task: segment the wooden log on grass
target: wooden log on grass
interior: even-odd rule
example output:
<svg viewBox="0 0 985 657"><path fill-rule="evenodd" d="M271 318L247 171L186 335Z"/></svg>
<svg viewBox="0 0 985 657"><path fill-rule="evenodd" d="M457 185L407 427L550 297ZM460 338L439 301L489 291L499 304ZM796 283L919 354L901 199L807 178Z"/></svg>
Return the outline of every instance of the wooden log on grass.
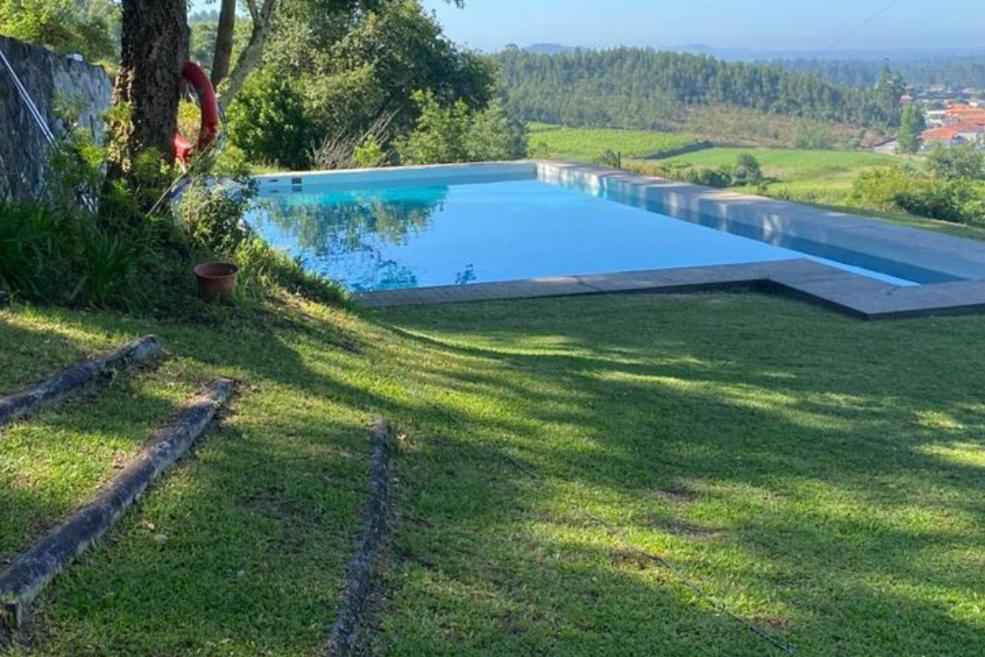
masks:
<svg viewBox="0 0 985 657"><path fill-rule="evenodd" d="M161 342L154 336L146 336L130 342L119 349L105 356L72 366L22 392L0 398L0 428L32 412L42 406L59 400L78 391L82 388L93 383L101 377L132 364L149 360L158 356L161 351Z"/></svg>
<svg viewBox="0 0 985 657"><path fill-rule="evenodd" d="M376 580L375 573L382 549L387 539L391 509L392 448L390 435L391 430L384 418L378 417L374 421L370 438L373 449L372 461L369 475L370 489L370 498L366 508L366 518L355 553L351 559L336 618L323 657L348 657L356 653L359 629L364 625L364 613Z"/></svg>
<svg viewBox="0 0 985 657"><path fill-rule="evenodd" d="M228 379L218 379L188 404L173 423L156 433L153 442L144 450L88 503L76 511L63 523L44 536L0 575L0 630L14 630L26 621L30 604L50 581L71 561L113 526L129 506L137 500L157 478L182 457L201 435L214 417L216 412L232 395L235 383Z"/></svg>

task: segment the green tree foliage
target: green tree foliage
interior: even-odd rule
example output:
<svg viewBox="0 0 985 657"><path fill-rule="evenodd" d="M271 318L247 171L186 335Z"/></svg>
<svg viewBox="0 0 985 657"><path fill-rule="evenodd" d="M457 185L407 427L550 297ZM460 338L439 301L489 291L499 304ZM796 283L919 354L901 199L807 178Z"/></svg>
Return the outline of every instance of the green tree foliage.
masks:
<svg viewBox="0 0 985 657"><path fill-rule="evenodd" d="M732 174L732 184L737 186L742 185L759 184L763 179L763 174L760 162L752 155L744 152L737 157L736 165Z"/></svg>
<svg viewBox="0 0 985 657"><path fill-rule="evenodd" d="M906 91L906 85L901 75L886 64L882 70L875 86L875 97L878 109L886 119L885 124L892 126L898 126L901 116L901 99Z"/></svg>
<svg viewBox="0 0 985 657"><path fill-rule="evenodd" d="M926 128L926 122L922 111L915 106L911 105L904 108L902 114L900 130L898 136L901 152L909 154L914 154L920 151L921 143L920 136Z"/></svg>
<svg viewBox="0 0 985 657"><path fill-rule="evenodd" d="M985 154L970 145L961 145L948 148L938 146L930 152L927 161L927 165L930 172L937 177L949 180L965 180L978 181L985 180Z"/></svg>
<svg viewBox="0 0 985 657"><path fill-rule="evenodd" d="M190 15L188 19L190 30L190 50L189 57L205 69L209 70L214 59L216 42L216 32L218 24L218 14L214 11L200 12ZM251 24L247 17L240 17L234 27L234 44L232 57L236 58L250 38Z"/></svg>
<svg viewBox="0 0 985 657"><path fill-rule="evenodd" d="M397 149L403 164L429 164L517 159L526 156L526 140L507 117L500 102L495 101L485 110L471 110L462 99L448 106L441 106L432 91L418 91L412 96L421 109L414 129L410 135L397 141Z"/></svg>
<svg viewBox="0 0 985 657"><path fill-rule="evenodd" d="M985 185L983 178L981 155L970 148L964 149L940 149L932 153L925 168L920 169L908 164L874 169L861 175L854 183L849 201L859 207L898 211L952 222L985 225Z"/></svg>
<svg viewBox="0 0 985 657"><path fill-rule="evenodd" d="M391 139L412 129L420 109L411 96L418 89L430 90L439 103L448 106L460 100L471 110L488 106L494 94L495 73L489 61L459 48L445 37L433 16L425 12L417 0L378 0L372 11L328 12L308 0L286 0L277 15L261 72L248 82L230 113L230 134L252 159L303 168L309 164L312 148L328 140L341 141L352 135L359 139L382 117L388 117L388 135L380 139L380 147L387 151ZM277 93L286 85L290 87L291 107L298 131L305 140L282 142L277 129L262 113L269 102L260 98ZM265 150L281 141L285 147Z"/></svg>
<svg viewBox="0 0 985 657"><path fill-rule="evenodd" d="M229 110L227 117L228 127L234 142L254 162L273 163L294 169L301 169L308 166L308 153L314 141L314 128L307 114L303 94L297 83L288 77L278 75L275 69L270 68L259 71L250 78L237 100Z"/></svg>
<svg viewBox="0 0 985 657"><path fill-rule="evenodd" d="M514 49L502 52L495 57L502 69L503 86L509 94L511 107L525 120L576 126L603 126L629 128L658 129L690 106L734 106L807 119L867 125L897 125L899 121L899 94L892 103L889 98L898 90L899 79L890 75L878 89L860 89L834 85L814 77L791 73L774 64L727 63L711 57L641 49L621 48L607 51L582 50L558 55L536 55Z"/></svg>
<svg viewBox="0 0 985 657"><path fill-rule="evenodd" d="M893 61L893 67L911 84L924 87L939 84L958 89L968 87L985 88L985 56L980 55L948 56L944 55L918 59L904 58ZM874 88L885 66L881 61L864 60L798 59L777 61L786 70L820 77L834 84L866 88Z"/></svg>
<svg viewBox="0 0 985 657"><path fill-rule="evenodd" d="M79 53L91 62L113 61L119 56L119 42L116 33L119 20L118 8L113 0L0 0L0 35L9 36L17 39L46 45L61 53L71 54Z"/></svg>

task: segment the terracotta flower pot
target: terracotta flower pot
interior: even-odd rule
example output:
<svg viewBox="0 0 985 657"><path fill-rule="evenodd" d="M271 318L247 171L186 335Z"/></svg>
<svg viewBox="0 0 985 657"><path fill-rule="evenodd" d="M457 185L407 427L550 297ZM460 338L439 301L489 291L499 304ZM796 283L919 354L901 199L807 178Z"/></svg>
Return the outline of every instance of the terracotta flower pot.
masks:
<svg viewBox="0 0 985 657"><path fill-rule="evenodd" d="M199 264L193 269L197 278L199 292L202 297L211 301L223 300L229 298L236 289L237 281L238 267L232 263L214 262Z"/></svg>

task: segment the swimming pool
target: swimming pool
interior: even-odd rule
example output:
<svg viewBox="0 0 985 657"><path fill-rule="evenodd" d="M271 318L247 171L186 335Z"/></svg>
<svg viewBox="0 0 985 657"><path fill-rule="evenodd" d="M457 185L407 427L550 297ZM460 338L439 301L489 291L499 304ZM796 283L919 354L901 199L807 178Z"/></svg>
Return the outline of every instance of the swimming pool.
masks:
<svg viewBox="0 0 985 657"><path fill-rule="evenodd" d="M661 203L615 189L593 189L574 181L544 180L529 168L483 166L260 178L262 205L248 220L269 242L300 259L305 268L336 280L356 292L519 280L542 277L782 261L808 257L826 264L899 286L915 285L895 272L868 268L819 253L809 254L704 225L701 216L675 218L664 213Z"/></svg>

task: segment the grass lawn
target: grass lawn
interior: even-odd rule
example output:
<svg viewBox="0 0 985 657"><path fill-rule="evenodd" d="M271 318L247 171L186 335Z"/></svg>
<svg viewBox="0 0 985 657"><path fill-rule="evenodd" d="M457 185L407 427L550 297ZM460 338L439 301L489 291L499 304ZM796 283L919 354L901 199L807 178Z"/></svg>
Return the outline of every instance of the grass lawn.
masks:
<svg viewBox="0 0 985 657"><path fill-rule="evenodd" d="M861 323L798 302L748 293L685 296L628 295L395 309L360 316L310 305L287 305L275 316L196 325L155 324L114 315L16 307L0 313L0 385L7 390L88 352L145 332L159 333L172 355L159 370L115 380L105 395L67 404L0 435L0 559L7 558L91 491L195 386L220 373L242 379L241 392L218 430L128 517L108 541L59 578L43 598L30 655L314 655L327 634L367 493L368 419L382 412L405 433L397 458L399 515L374 624L374 655L782 655L747 623L807 656L979 657L985 625L985 402L979 393L985 353L980 347L985 317Z"/></svg>
<svg viewBox="0 0 985 657"><path fill-rule="evenodd" d="M619 153L625 158L639 158L652 157L692 145L701 140L687 134L649 131L593 128L570 128L533 122L529 127L529 142L531 153L538 157L587 162L594 162L609 150Z"/></svg>

